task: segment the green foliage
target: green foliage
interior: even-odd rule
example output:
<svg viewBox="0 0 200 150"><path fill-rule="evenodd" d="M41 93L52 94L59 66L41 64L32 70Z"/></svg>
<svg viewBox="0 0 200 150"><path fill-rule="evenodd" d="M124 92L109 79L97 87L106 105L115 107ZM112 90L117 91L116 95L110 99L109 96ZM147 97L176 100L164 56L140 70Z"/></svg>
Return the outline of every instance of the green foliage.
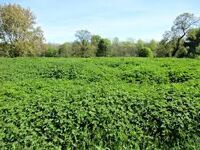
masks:
<svg viewBox="0 0 200 150"><path fill-rule="evenodd" d="M57 55L57 51L58 53L57 49L50 47L47 49L47 52L46 50L44 56L47 57L56 57Z"/></svg>
<svg viewBox="0 0 200 150"><path fill-rule="evenodd" d="M168 72L169 80L170 82L174 83L185 82L192 79L195 79L195 75L194 74L187 71L182 71L178 70L180 71L170 71Z"/></svg>
<svg viewBox="0 0 200 150"><path fill-rule="evenodd" d="M110 40L106 39L101 39L98 44L98 46L96 56L99 57L107 56L108 54L109 47L111 43Z"/></svg>
<svg viewBox="0 0 200 150"><path fill-rule="evenodd" d="M152 40L147 44L149 48L153 51L155 51L156 50L158 46L158 42L154 40Z"/></svg>
<svg viewBox="0 0 200 150"><path fill-rule="evenodd" d="M189 31L187 35L187 38L185 42L185 46L187 47L188 51L188 56L191 57L195 57L199 55L200 55L200 47L199 49L200 45L200 28L196 28L189 30Z"/></svg>
<svg viewBox="0 0 200 150"><path fill-rule="evenodd" d="M55 57L59 56L59 45L57 44L53 44L49 43L45 45L45 49L41 55L41 56L50 57Z"/></svg>
<svg viewBox="0 0 200 150"><path fill-rule="evenodd" d="M43 41L44 40L43 33L40 27L36 27L35 21L35 17L29 9L24 8L19 5L13 4L9 4L5 5L0 5L0 36L1 46L3 46L3 51L1 48L0 51L1 55L6 56L14 57L23 56L33 56L40 55L44 48Z"/></svg>
<svg viewBox="0 0 200 150"><path fill-rule="evenodd" d="M112 42L111 46L110 47L111 51L110 49L110 56L119 56L128 57L132 56L137 57L138 55L138 50L139 52L142 48L147 47L149 48L156 53L156 51L158 43L156 41L152 40L150 42L146 42L141 40L138 40L135 44L135 41L131 39L128 40L123 42L119 41L118 37L117 39L116 37Z"/></svg>
<svg viewBox="0 0 200 150"><path fill-rule="evenodd" d="M65 43L60 45L59 46L58 51L58 55L62 57L68 57L72 56L72 44L68 42Z"/></svg>
<svg viewBox="0 0 200 150"><path fill-rule="evenodd" d="M170 31L165 32L164 36L163 34L163 39L161 42L162 44L160 45L163 45L163 40L164 42L164 46L165 44L168 51L170 48L170 56L177 57L183 57L187 56L187 52L188 54L192 54L190 49L188 53L184 45L184 41L186 36L188 36L188 33L196 27L196 26L199 27L200 19L200 18L195 16L194 14L188 13L183 13L176 17L176 18L174 21L174 23ZM166 51L167 50L162 48L158 50ZM192 50L195 51L195 49ZM191 45L193 45L192 43Z"/></svg>
<svg viewBox="0 0 200 150"><path fill-rule="evenodd" d="M127 71L122 73L124 74L120 75L122 80L124 80L128 83L141 83L139 84L146 83L153 83L151 84L158 83L156 84L166 83L168 82L168 78L163 74L159 72L150 70L142 69L136 69L138 70Z"/></svg>
<svg viewBox="0 0 200 150"><path fill-rule="evenodd" d="M173 52L173 42L172 41L170 42L166 42L165 40L161 40L159 43L155 53L156 55L156 57L170 57L171 55L172 50Z"/></svg>
<svg viewBox="0 0 200 150"><path fill-rule="evenodd" d="M187 59L159 59L137 58L89 58L85 59L67 58L19 58L15 59L1 58L0 65L0 149L104 149L200 149L200 128L199 124L200 120L200 93L200 64L199 60Z"/></svg>
<svg viewBox="0 0 200 150"><path fill-rule="evenodd" d="M76 56L85 57L89 57L89 51L91 50L91 46L90 44L92 36L90 32L86 30L80 30L75 33L76 41L74 41L72 48L74 51L74 55Z"/></svg>
<svg viewBox="0 0 200 150"><path fill-rule="evenodd" d="M153 55L153 54L151 49L147 47L144 47L138 50L138 56L141 57L152 57Z"/></svg>
<svg viewBox="0 0 200 150"><path fill-rule="evenodd" d="M101 39L101 36L97 35L93 35L91 39L91 44L97 47Z"/></svg>
<svg viewBox="0 0 200 150"><path fill-rule="evenodd" d="M182 44L176 54L176 57L179 58L187 57L188 53L187 49L186 49Z"/></svg>

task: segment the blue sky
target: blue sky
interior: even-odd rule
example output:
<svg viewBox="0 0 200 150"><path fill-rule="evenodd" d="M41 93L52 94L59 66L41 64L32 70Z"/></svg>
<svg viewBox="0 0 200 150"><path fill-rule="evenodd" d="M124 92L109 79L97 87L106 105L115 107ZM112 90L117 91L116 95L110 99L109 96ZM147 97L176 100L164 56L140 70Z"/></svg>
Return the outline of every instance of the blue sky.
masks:
<svg viewBox="0 0 200 150"><path fill-rule="evenodd" d="M1 4L6 3L14 3L21 4L23 7L30 8L34 13L37 18L38 25L42 27L47 42L58 43L62 43L68 41L72 41L75 39L74 35L77 30L84 29L88 30L94 34L98 34L104 37L111 39L118 36L120 40L125 40L130 38L136 40L140 39L147 40L153 39L160 40L165 30L169 30L172 24L174 19L180 14L186 12L194 13L196 16L200 15L200 9L199 0L69 0L0 0L0 1Z"/></svg>

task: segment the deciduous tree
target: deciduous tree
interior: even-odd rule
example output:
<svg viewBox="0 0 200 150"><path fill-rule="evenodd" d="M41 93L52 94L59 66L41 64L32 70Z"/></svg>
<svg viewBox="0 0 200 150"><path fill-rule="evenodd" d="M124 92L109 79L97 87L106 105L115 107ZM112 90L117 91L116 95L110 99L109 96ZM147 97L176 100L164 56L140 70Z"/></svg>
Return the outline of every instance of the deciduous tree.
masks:
<svg viewBox="0 0 200 150"><path fill-rule="evenodd" d="M35 21L35 17L31 11L32 10L26 9L24 8L19 5L13 4L10 4L6 5L0 5L0 42L7 54L11 56L11 57L24 56L30 56L38 54L40 54L44 47L43 46L44 36L43 38L43 33L40 27L35 27L36 23Z"/></svg>
<svg viewBox="0 0 200 150"><path fill-rule="evenodd" d="M92 36L90 32L86 30L80 30L76 32L75 36L77 39L74 43L75 46L76 44L76 48L80 48L78 49L76 49L76 54L77 52L79 56L84 57L88 57L88 54L87 56L89 49L90 51L90 46L91 38Z"/></svg>
<svg viewBox="0 0 200 150"><path fill-rule="evenodd" d="M101 39L98 44L98 48L97 51L96 56L100 57L104 57L108 55L109 45L110 47L111 43L110 40L106 39Z"/></svg>
<svg viewBox="0 0 200 150"><path fill-rule="evenodd" d="M192 29L188 32L186 40L184 45L185 45L188 51L188 56L191 57L197 57L195 56L200 55L200 28L195 28L193 29Z"/></svg>
<svg viewBox="0 0 200 150"><path fill-rule="evenodd" d="M171 31L168 32L168 42L173 40L175 43L172 53L172 56L174 56L176 55L178 50L180 50L181 45L182 41L186 36L189 30L194 27L198 25L199 25L200 18L199 17L195 17L194 14L188 13L184 13L180 15L174 20L174 25L172 26Z"/></svg>

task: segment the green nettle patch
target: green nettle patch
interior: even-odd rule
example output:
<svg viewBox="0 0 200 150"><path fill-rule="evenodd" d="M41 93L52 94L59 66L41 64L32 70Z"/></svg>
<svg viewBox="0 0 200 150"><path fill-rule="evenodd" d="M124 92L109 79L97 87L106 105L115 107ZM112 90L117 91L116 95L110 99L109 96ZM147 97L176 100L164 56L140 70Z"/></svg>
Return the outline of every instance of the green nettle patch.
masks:
<svg viewBox="0 0 200 150"><path fill-rule="evenodd" d="M88 58L84 59L74 58L20 58L14 59L4 58L0 58L0 149L4 150L17 149L59 149L63 150L72 149L165 149L200 149L200 65L200 61L188 59L160 59L138 58Z"/></svg>
<svg viewBox="0 0 200 150"><path fill-rule="evenodd" d="M64 70L56 67L52 68L51 67L48 71L43 74L42 73L43 77L51 78L60 79L61 79L65 77L66 75L66 74Z"/></svg>
<svg viewBox="0 0 200 150"><path fill-rule="evenodd" d="M75 67L77 66L71 65L66 69L61 66L61 67L56 65L56 66L51 67L44 71L45 72L40 72L39 75L40 75L44 78L48 78L61 79L67 79L72 80L78 78L79 73L78 72L79 70L77 69L80 69Z"/></svg>
<svg viewBox="0 0 200 150"><path fill-rule="evenodd" d="M165 76L161 74L158 73L160 72L155 72L151 70L150 71L146 70L132 70L134 71L123 72L123 74L119 76L123 77L122 78L122 80L124 80L128 82L144 83L155 83L159 84L161 83L165 83L167 82L167 78L165 78Z"/></svg>
<svg viewBox="0 0 200 150"><path fill-rule="evenodd" d="M194 72L182 71L169 71L168 74L170 82L175 83L181 82L185 82L191 79L194 79L195 78L195 74L192 73Z"/></svg>

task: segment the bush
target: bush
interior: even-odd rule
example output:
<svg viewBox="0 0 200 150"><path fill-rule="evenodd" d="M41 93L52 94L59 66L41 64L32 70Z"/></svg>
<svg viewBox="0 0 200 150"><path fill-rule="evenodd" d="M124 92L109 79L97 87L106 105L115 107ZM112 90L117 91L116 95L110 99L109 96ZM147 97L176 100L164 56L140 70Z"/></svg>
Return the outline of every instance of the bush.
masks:
<svg viewBox="0 0 200 150"><path fill-rule="evenodd" d="M138 51L138 56L141 57L153 57L153 54L150 48L146 47L142 48Z"/></svg>

